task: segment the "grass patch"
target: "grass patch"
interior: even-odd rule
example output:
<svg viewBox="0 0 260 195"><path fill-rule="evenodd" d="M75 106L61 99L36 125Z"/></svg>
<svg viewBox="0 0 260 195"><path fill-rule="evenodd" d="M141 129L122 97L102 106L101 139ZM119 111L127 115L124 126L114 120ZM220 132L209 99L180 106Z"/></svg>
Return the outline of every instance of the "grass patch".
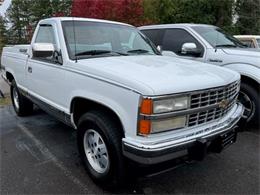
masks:
<svg viewBox="0 0 260 195"><path fill-rule="evenodd" d="M4 106L12 104L11 103L11 98L10 97L6 97L4 98L0 98L0 106Z"/></svg>

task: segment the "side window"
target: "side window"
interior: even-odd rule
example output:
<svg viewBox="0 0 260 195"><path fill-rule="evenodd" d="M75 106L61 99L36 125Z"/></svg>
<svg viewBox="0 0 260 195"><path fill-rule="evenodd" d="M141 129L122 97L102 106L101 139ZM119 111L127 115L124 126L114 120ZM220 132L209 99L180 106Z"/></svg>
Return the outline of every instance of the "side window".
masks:
<svg viewBox="0 0 260 195"><path fill-rule="evenodd" d="M54 46L55 48L56 44L54 33L54 30L52 26L50 25L41 25L39 28L35 41L35 43L52 43ZM40 60L51 62L55 61L54 60L53 56L49 57L34 57Z"/></svg>
<svg viewBox="0 0 260 195"><path fill-rule="evenodd" d="M155 46L162 45L162 39L164 31L164 30L159 29L155 29L153 30L142 30L141 32L145 35L153 42Z"/></svg>
<svg viewBox="0 0 260 195"><path fill-rule="evenodd" d="M45 26L40 26L39 29L37 36L35 40L35 43L51 43L55 45L56 44L54 34L53 27L50 25L43 25Z"/></svg>
<svg viewBox="0 0 260 195"><path fill-rule="evenodd" d="M204 52L204 49L202 45L189 33L185 30L181 29L167 29L164 36L163 43L163 50L167 50L172 51L176 54L178 55L182 55L181 51L184 43L195 43L197 47L200 51L202 51L200 56L198 57L202 57Z"/></svg>

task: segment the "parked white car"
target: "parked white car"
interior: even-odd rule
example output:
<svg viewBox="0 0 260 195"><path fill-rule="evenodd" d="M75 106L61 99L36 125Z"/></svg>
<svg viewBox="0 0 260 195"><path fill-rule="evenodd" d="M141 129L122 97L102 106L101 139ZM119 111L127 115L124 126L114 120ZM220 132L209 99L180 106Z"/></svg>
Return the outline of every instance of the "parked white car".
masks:
<svg viewBox="0 0 260 195"><path fill-rule="evenodd" d="M235 35L234 37L236 38L245 45L250 48L256 48L260 49L260 35Z"/></svg>
<svg viewBox="0 0 260 195"><path fill-rule="evenodd" d="M4 48L2 58L3 76L11 85L11 95L14 109L19 116L24 116L32 113L34 103L66 124L77 129L78 146L81 157L91 177L97 182L104 184L110 184L116 181L123 181L125 177L127 158L142 164L153 164L188 155L191 159L202 160L207 151L218 152L236 141L236 128L243 111L243 106L237 100L240 83L240 75L234 71L193 61L162 56L135 27L125 24L101 20L77 18L51 18L40 21L32 39L31 45L19 45Z"/></svg>
<svg viewBox="0 0 260 195"><path fill-rule="evenodd" d="M164 25L145 26L138 28L149 38L150 38L155 45L163 49L163 55L166 55L199 61L213 64L228 68L238 72L241 74L241 92L239 98L245 107L244 117L247 118L247 122L252 123L259 123L260 111L260 50L247 48L239 41L230 35L225 33L223 30L215 26L198 24L168 24Z"/></svg>

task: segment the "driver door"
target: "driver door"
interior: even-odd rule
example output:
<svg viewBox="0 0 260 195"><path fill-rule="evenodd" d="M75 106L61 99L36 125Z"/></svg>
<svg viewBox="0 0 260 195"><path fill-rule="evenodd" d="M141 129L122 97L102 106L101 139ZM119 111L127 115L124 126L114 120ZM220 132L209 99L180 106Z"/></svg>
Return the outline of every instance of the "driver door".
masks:
<svg viewBox="0 0 260 195"><path fill-rule="evenodd" d="M61 65L56 62L53 57L35 57L32 53L28 60L27 71L27 81L28 91L32 96L34 98L41 103L46 103L56 108L63 109L65 100L65 95L64 84L66 79L64 76L64 71ZM32 43L49 43L53 44L56 52L59 45L55 23L51 24L40 24L37 30L36 35Z"/></svg>

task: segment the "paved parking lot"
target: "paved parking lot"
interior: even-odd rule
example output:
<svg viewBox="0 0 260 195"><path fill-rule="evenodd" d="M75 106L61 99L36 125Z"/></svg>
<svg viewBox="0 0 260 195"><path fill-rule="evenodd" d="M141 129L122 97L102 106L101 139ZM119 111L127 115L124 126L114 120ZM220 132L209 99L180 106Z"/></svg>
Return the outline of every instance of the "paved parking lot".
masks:
<svg viewBox="0 0 260 195"><path fill-rule="evenodd" d="M95 194L110 194L112 191L107 191L100 188L94 184L86 173L80 161L76 146L76 135L74 130L62 124L38 109L34 115L26 118L20 118L16 116L11 106L4 106L0 108L0 149L1 153L0 158L0 177L1 189L0 194L80 194L84 193ZM129 183L128 187L121 189L115 189L111 193L139 193L150 194L157 193L161 194L174 193L182 194L186 193L193 194L217 193L222 194L260 194L260 139L259 134L260 130L256 128L250 128L247 132L239 133L238 142L230 147L222 153L209 155L204 161L190 164L184 164L169 172L158 174L151 177L143 176ZM132 172L137 170L134 166Z"/></svg>

